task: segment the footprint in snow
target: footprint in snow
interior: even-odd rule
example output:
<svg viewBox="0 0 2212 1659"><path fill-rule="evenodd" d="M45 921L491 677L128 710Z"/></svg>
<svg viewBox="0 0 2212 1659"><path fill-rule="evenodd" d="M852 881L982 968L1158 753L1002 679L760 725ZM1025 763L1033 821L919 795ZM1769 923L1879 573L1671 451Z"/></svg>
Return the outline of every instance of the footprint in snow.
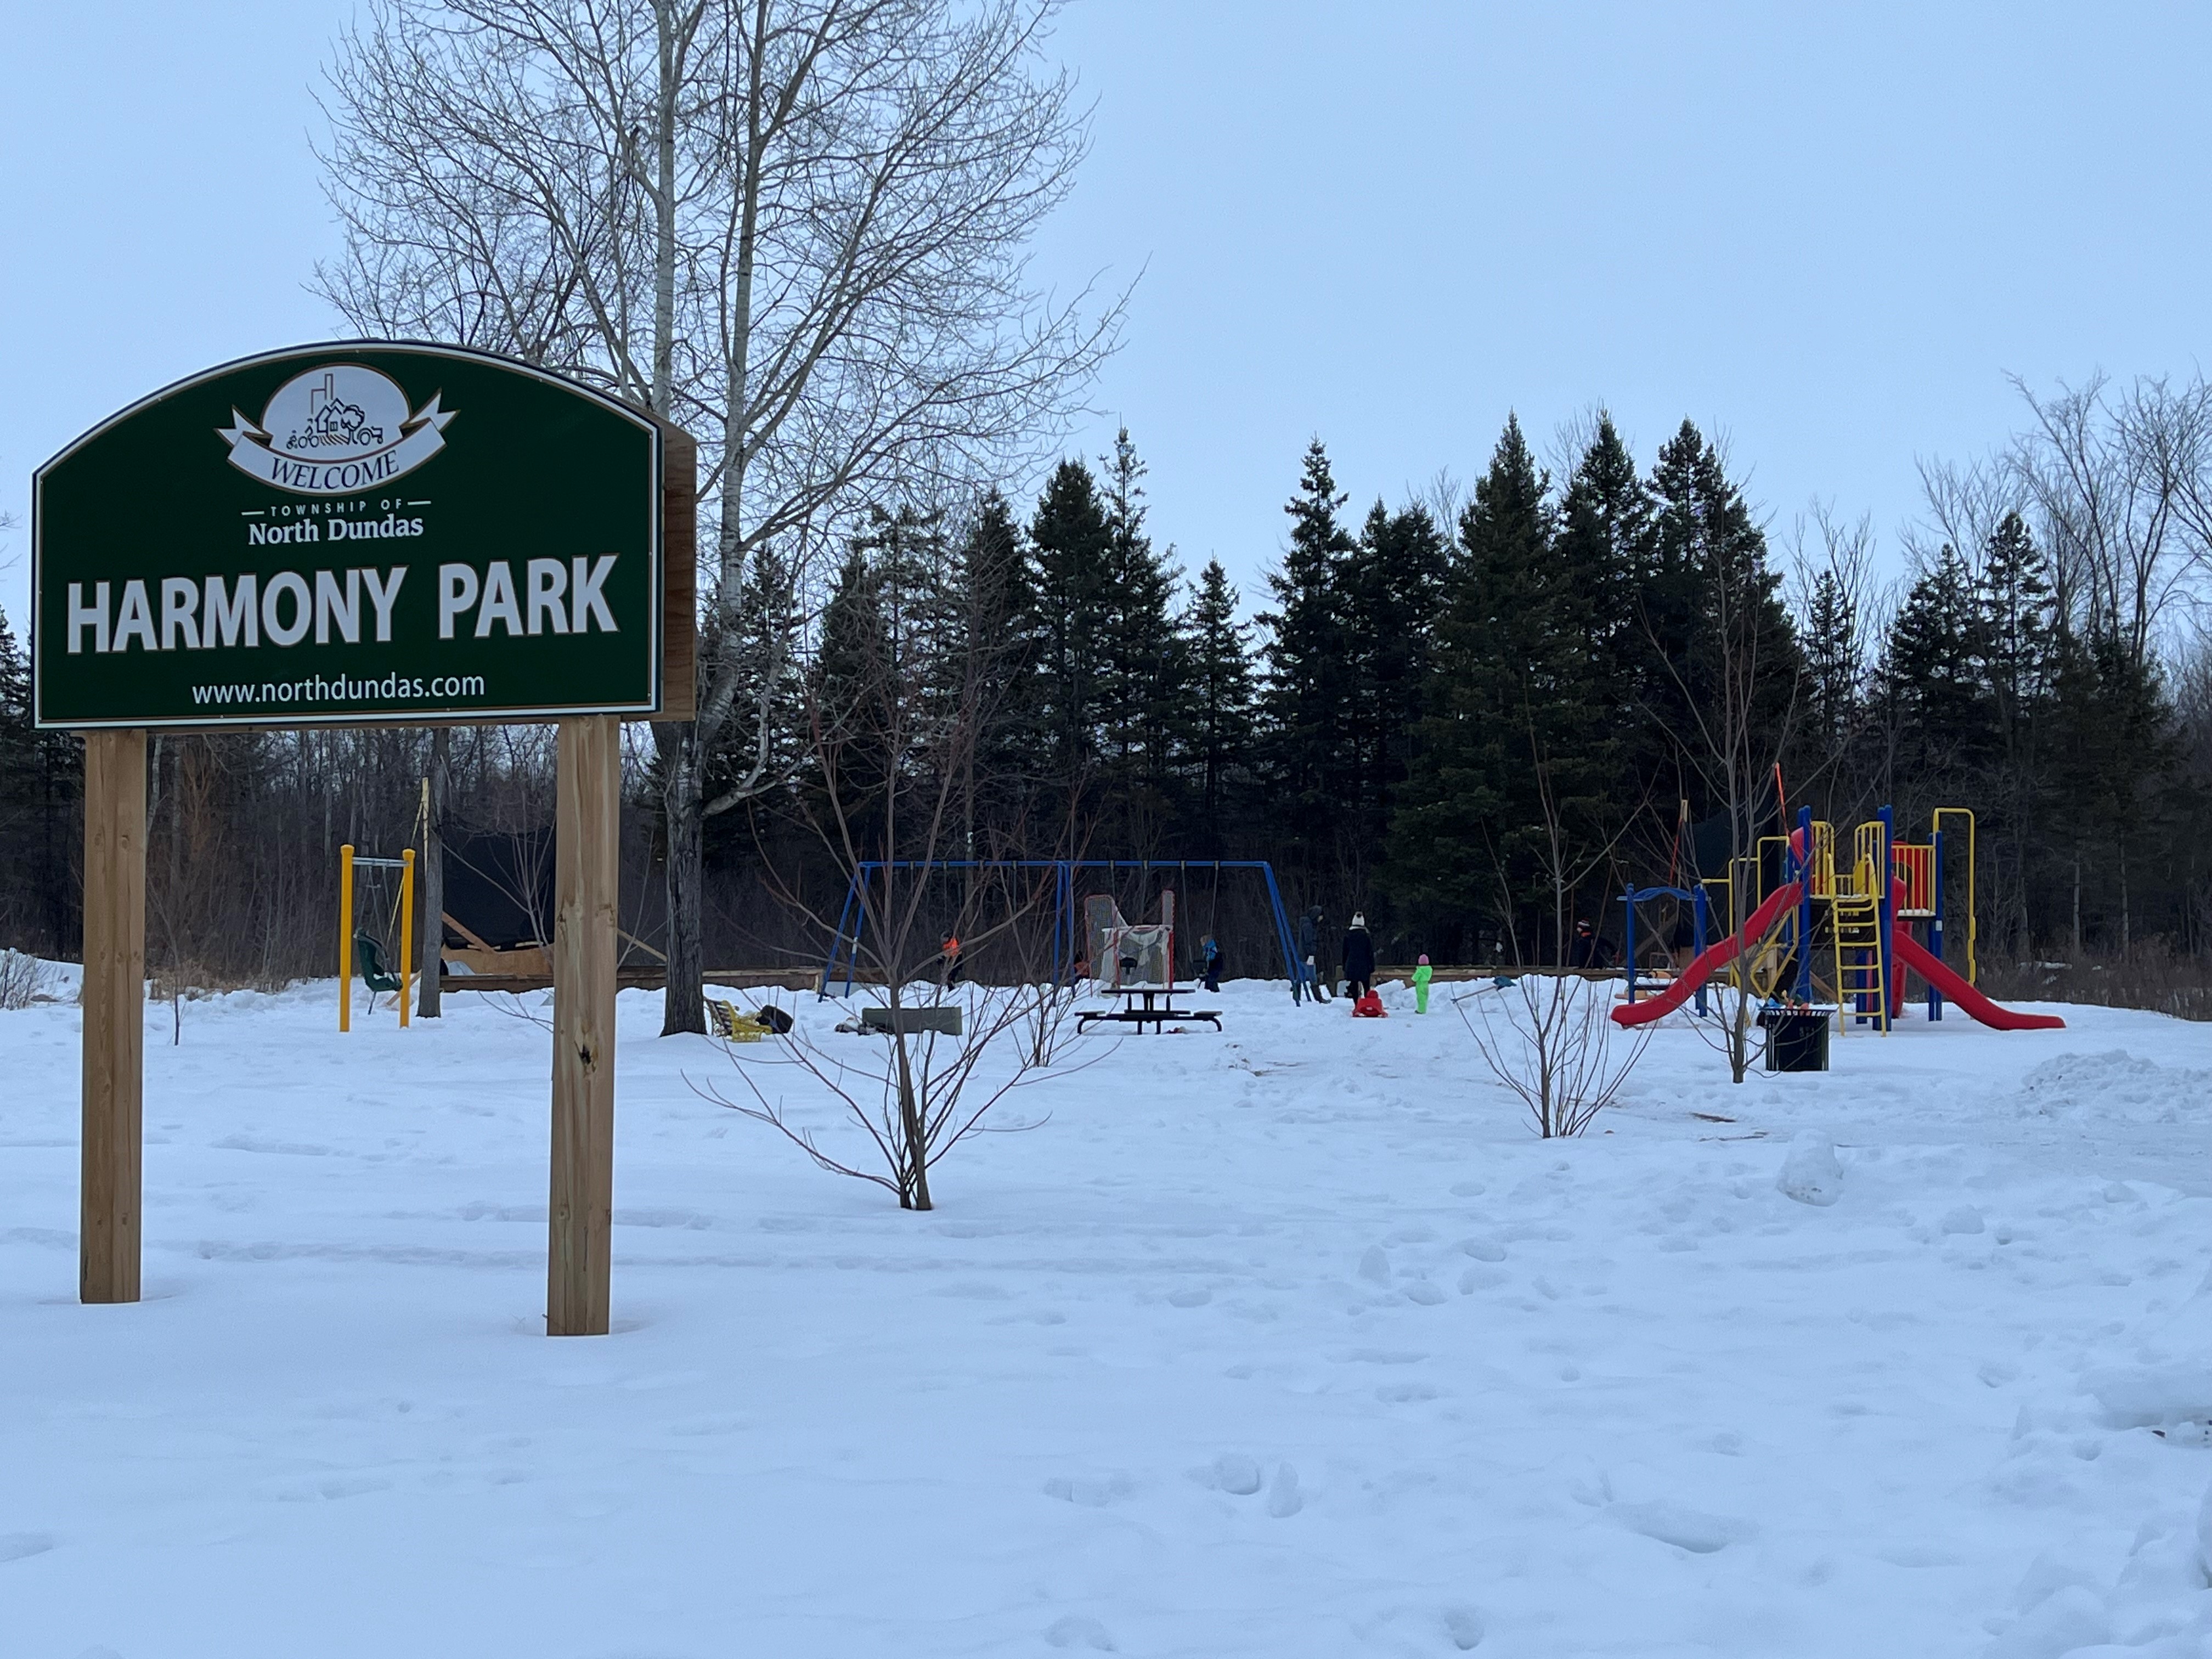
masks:
<svg viewBox="0 0 2212 1659"><path fill-rule="evenodd" d="M1391 1277L1390 1261L1386 1253L1379 1244L1369 1247L1360 1259L1358 1267L1358 1275L1362 1278L1378 1284L1388 1284Z"/></svg>
<svg viewBox="0 0 2212 1659"><path fill-rule="evenodd" d="M1133 1483L1126 1474L1117 1472L1103 1474L1061 1475L1047 1479L1042 1488L1047 1496L1085 1507L1105 1507L1133 1491Z"/></svg>
<svg viewBox="0 0 2212 1659"><path fill-rule="evenodd" d="M1046 1629L1043 1636L1049 1645L1061 1649L1083 1649L1110 1652L1115 1650L1115 1645L1105 1627L1097 1620L1079 1615L1069 1615L1058 1620Z"/></svg>
<svg viewBox="0 0 2212 1659"><path fill-rule="evenodd" d="M1296 1515L1303 1509L1304 1498L1299 1489L1297 1474L1293 1466L1285 1462L1279 1466L1274 1480L1270 1486L1267 1500L1267 1512L1274 1518L1287 1518Z"/></svg>
<svg viewBox="0 0 2212 1659"><path fill-rule="evenodd" d="M1211 1472L1212 1482L1217 1489L1233 1495L1246 1496L1256 1493L1261 1489L1263 1479L1260 1466L1255 1460L1240 1454L1224 1454L1215 1461Z"/></svg>
<svg viewBox="0 0 2212 1659"><path fill-rule="evenodd" d="M1407 1301L1419 1305L1431 1306L1441 1304L1447 1299L1445 1292L1431 1281L1423 1279L1412 1282L1404 1288L1403 1294Z"/></svg>
<svg viewBox="0 0 2212 1659"><path fill-rule="evenodd" d="M1478 1612L1471 1607L1462 1606L1444 1608L1442 1619L1445 1636L1459 1651L1469 1651L1479 1646L1485 1634L1485 1626Z"/></svg>
<svg viewBox="0 0 2212 1659"><path fill-rule="evenodd" d="M1613 1503L1608 1511L1612 1518L1632 1531L1695 1554L1711 1554L1748 1538L1753 1530L1747 1522L1705 1512L1668 1499L1643 1503Z"/></svg>
<svg viewBox="0 0 2212 1659"><path fill-rule="evenodd" d="M1181 1308L1198 1307L1209 1304L1212 1299L1212 1291L1202 1286L1181 1289L1170 1293L1168 1299L1170 1304Z"/></svg>
<svg viewBox="0 0 2212 1659"><path fill-rule="evenodd" d="M1425 1383L1410 1382L1378 1387L1376 1391L1376 1400L1387 1404L1419 1403L1436 1399L1438 1395L1437 1389Z"/></svg>
<svg viewBox="0 0 2212 1659"><path fill-rule="evenodd" d="M1504 1261L1508 1253L1504 1245L1492 1239L1482 1238L1470 1238L1462 1242L1459 1248L1464 1254L1480 1261L1496 1262Z"/></svg>

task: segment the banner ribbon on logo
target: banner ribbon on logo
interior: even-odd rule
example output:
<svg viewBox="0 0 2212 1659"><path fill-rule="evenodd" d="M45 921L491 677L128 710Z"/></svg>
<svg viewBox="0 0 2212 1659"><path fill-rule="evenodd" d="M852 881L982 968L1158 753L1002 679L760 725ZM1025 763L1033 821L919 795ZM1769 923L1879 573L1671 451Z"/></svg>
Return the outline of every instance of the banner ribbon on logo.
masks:
<svg viewBox="0 0 2212 1659"><path fill-rule="evenodd" d="M328 461L281 454L268 447L268 434L233 408L233 426L218 434L229 444L228 459L234 466L264 482L295 493L337 495L386 483L421 465L443 449L442 428L457 412L441 410L439 393L406 421L398 443L362 457Z"/></svg>

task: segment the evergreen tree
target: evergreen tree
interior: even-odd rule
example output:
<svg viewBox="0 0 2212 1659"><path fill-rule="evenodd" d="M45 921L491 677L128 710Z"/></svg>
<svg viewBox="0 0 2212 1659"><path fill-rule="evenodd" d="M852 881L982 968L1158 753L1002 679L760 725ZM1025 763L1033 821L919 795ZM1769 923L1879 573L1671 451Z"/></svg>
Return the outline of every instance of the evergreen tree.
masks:
<svg viewBox="0 0 2212 1659"><path fill-rule="evenodd" d="M2056 620L2046 561L2021 515L2009 512L1984 544L1977 589L1978 674L1988 698L1994 745L1977 823L1989 878L1990 936L2020 952L2028 947L2033 921L2030 896L2048 796L2038 754L2050 712L2057 641Z"/></svg>
<svg viewBox="0 0 2212 1659"><path fill-rule="evenodd" d="M2017 512L2007 514L1985 545L1975 597L1981 675L1991 699L2001 739L2009 751L2023 736L2046 696L2055 629L2047 562Z"/></svg>
<svg viewBox="0 0 2212 1659"><path fill-rule="evenodd" d="M885 828L882 799L896 759L890 747L892 722L888 672L895 653L880 603L879 584L866 549L857 540L849 547L823 611L818 644L811 667L811 714L817 787L836 794L835 805L850 827L859 857L887 857L892 850L880 840Z"/></svg>
<svg viewBox="0 0 2212 1659"><path fill-rule="evenodd" d="M1618 720L1630 714L1637 695L1632 671L1644 652L1636 586L1645 572L1652 532L1652 507L1630 452L1608 413L1601 411L1595 430L1577 462L1560 503L1559 557L1576 584L1585 611L1594 675L1606 678L1606 694Z"/></svg>
<svg viewBox="0 0 2212 1659"><path fill-rule="evenodd" d="M741 593L736 605L710 606L699 644L702 659L728 662L730 670L716 678L742 715L720 724L718 741L704 757L704 832L709 858L726 857L752 839L744 814L729 815L741 799L757 793L759 780L795 775L805 750L805 682L799 653L799 610L789 567L771 544L763 544L748 562Z"/></svg>
<svg viewBox="0 0 2212 1659"><path fill-rule="evenodd" d="M1306 451L1298 489L1284 508L1292 525L1281 566L1267 578L1277 607L1258 619L1268 635L1262 650L1266 670L1262 702L1275 795L1288 848L1308 871L1335 874L1350 847L1342 811L1357 789L1358 769L1348 732L1354 689L1348 668L1346 595L1354 542L1337 515L1347 499L1336 487L1324 447L1317 438Z"/></svg>
<svg viewBox="0 0 2212 1659"><path fill-rule="evenodd" d="M917 775L913 753L935 742L964 714L945 668L947 643L957 635L956 611L949 591L949 555L939 515L902 506L896 514L872 507L867 532L854 538L824 611L814 670L817 763L835 775L819 781L832 784L863 857L901 857L903 830L892 813L899 798L910 787L939 781Z"/></svg>
<svg viewBox="0 0 2212 1659"><path fill-rule="evenodd" d="M1557 520L1517 421L1510 419L1462 519L1450 602L1438 633L1431 708L1392 834L1394 884L1406 897L1468 922L1494 921L1524 960L1561 948L1553 878L1573 881L1606 808L1601 761L1593 761L1590 734L1604 714L1592 704L1589 612L1577 584L1556 559Z"/></svg>
<svg viewBox="0 0 2212 1659"><path fill-rule="evenodd" d="M1807 599L1802 635L1807 660L1808 707L1805 713L1808 750L1816 764L1832 769L1847 755L1859 719L1864 691L1863 653L1856 611L1840 578L1834 570L1824 570L1816 577Z"/></svg>
<svg viewBox="0 0 2212 1659"><path fill-rule="evenodd" d="M2176 763L2172 710L2157 661L2136 655L2131 640L2106 622L2091 630L2078 630L2062 615L2053 644L2049 740L2042 745L2042 774L2053 799L2063 806L2051 815L2058 888L2066 895L2063 926L2075 951L2095 936L2108 947L2125 952L2135 944L2137 895L2147 845L2152 844Z"/></svg>
<svg viewBox="0 0 2212 1659"><path fill-rule="evenodd" d="M1014 834L1027 813L1035 789L1051 770L1044 727L1044 693L1039 672L1042 623L1034 570L1019 527L1005 497L994 489L980 501L958 546L952 580L956 615L947 654L975 702L976 736L973 760L976 780L970 807L981 822Z"/></svg>
<svg viewBox="0 0 2212 1659"><path fill-rule="evenodd" d="M1686 420L1656 456L1649 487L1654 517L1640 574L1638 700L1662 743L1648 744L1638 795L1663 808L1680 780L1695 821L1724 815L1732 854L1749 854L1758 826L1771 810L1771 770L1787 744L1802 670L1802 654L1779 596L1780 579L1741 489L1728 477L1721 453Z"/></svg>
<svg viewBox="0 0 2212 1659"><path fill-rule="evenodd" d="M1108 646L1112 527L1091 471L1079 460L1066 460L1054 469L1029 528L1036 565L1038 674L1042 717L1055 781L1066 789L1074 788L1097 760L1102 660Z"/></svg>
<svg viewBox="0 0 2212 1659"><path fill-rule="evenodd" d="M1099 617L1101 644L1097 683L1101 750L1108 757L1107 798L1101 804L1117 822L1114 833L1132 847L1156 847L1169 805L1164 797L1175 744L1187 711L1182 645L1170 606L1182 572L1155 551L1144 526L1143 466L1125 427L1118 434L1114 454L1104 459L1107 538Z"/></svg>
<svg viewBox="0 0 2212 1659"><path fill-rule="evenodd" d="M34 907L35 896L25 878L32 874L18 851L29 842L38 806L40 735L33 727L29 666L3 612L0 610L0 854L10 854L0 866L0 931L12 933Z"/></svg>
<svg viewBox="0 0 2212 1659"><path fill-rule="evenodd" d="M1909 588L1891 627L1882 658L1883 696L1893 733L1893 760L1900 781L1909 781L1911 793L1900 805L1923 810L1967 793L1990 757L1995 733L1981 681L1982 644L1974 583L1963 557L1948 543Z"/></svg>
<svg viewBox="0 0 2212 1659"><path fill-rule="evenodd" d="M1188 659L1188 714L1184 728L1184 749L1192 781L1194 852L1204 857L1224 857L1233 781L1248 771L1254 730L1254 687L1247 628L1237 617L1240 597L1218 559L1206 564L1182 616L1181 629Z"/></svg>
<svg viewBox="0 0 2212 1659"><path fill-rule="evenodd" d="M1406 777L1427 685L1436 622L1443 601L1449 561L1445 538L1427 510L1416 503L1392 514L1379 500L1368 514L1346 575L1349 595L1345 660L1349 684L1346 735L1358 777L1350 811L1360 862L1381 856L1398 791Z"/></svg>

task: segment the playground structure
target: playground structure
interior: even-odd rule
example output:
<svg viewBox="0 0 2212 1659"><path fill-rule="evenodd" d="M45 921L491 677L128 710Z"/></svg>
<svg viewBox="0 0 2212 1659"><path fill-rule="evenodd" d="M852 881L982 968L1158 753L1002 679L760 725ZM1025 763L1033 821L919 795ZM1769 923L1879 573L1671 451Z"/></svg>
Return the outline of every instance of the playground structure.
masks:
<svg viewBox="0 0 2212 1659"><path fill-rule="evenodd" d="M376 995L390 991L398 996L398 1025L409 1026L412 967L415 850L409 848L400 859L362 857L349 843L340 847L339 975L338 1030L343 1034L350 1030L353 977L357 969L368 990L372 1011ZM383 940L357 927L356 910L356 871L398 872L397 891L385 919ZM382 954L396 928L398 937L397 975L387 965Z"/></svg>
<svg viewBox="0 0 2212 1659"><path fill-rule="evenodd" d="M1770 1006L1834 1009L1840 1031L1856 1023L1887 1034L1904 1012L1908 971L1925 983L1929 1019L1940 1022L1948 1002L1993 1030L2063 1029L2057 1016L2024 1013L1999 1006L1978 990L1975 820L1966 807L1937 808L1925 842L1898 842L1890 807L1854 830L1850 863L1839 866L1834 829L1802 807L1790 835L1762 836L1753 856L1733 860L1727 874L1701 878L1691 887L1630 888L1622 897L1626 914L1625 1000L1611 1017L1624 1027L1647 1024L1693 1000L1698 1016L1707 1014L1707 986L1719 974L1731 988ZM1634 935L1638 905L1662 896L1690 904L1693 923L1692 959L1664 989L1640 1000ZM1963 854L1963 975L1947 961L1947 896ZM1749 909L1740 927L1734 921L1739 900ZM1717 916L1725 930L1709 945ZM1925 927L1926 943L1915 937L1915 924Z"/></svg>
<svg viewBox="0 0 2212 1659"><path fill-rule="evenodd" d="M1265 860L864 860L858 864L850 878L836 928L818 982L818 1000L826 1000L842 963L845 995L853 992L869 908L866 893L872 884L890 873L1034 871L1053 872L1051 983L1066 985L1074 977L1081 943L1077 931L1084 918L1074 896L1079 872L1176 873L1187 891L1192 872L1212 873L1217 890L1222 872L1254 871L1261 876L1277 940L1295 1002L1300 986L1293 935L1271 864ZM1117 988L1103 975L1097 975L1103 989ZM1172 974L1171 940L1164 968ZM1172 915L1164 920L1171 934Z"/></svg>

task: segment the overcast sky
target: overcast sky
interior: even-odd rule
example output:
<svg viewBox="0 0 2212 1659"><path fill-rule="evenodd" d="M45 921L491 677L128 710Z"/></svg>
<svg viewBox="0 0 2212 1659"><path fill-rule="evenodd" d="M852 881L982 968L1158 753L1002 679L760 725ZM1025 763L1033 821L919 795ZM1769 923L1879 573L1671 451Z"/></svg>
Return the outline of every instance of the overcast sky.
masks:
<svg viewBox="0 0 2212 1659"><path fill-rule="evenodd" d="M1137 283L1125 346L1095 394L1101 418L1071 446L1095 454L1125 419L1150 466L1153 531L1192 567L1217 554L1255 600L1306 441L1321 435L1358 510L1449 471L1479 472L1510 409L1544 449L1559 424L1601 399L1613 407L1644 459L1686 414L1719 433L1780 532L1816 496L1873 516L1887 545L1915 508L1915 458L1984 451L2018 419L2008 374L2042 386L2090 373L2191 373L2203 355L2212 8L2176 6L1222 3L1087 0L1066 17L1056 46L1096 102L1095 145L1077 194L1041 249L1040 269L1059 285ZM232 356L338 331L301 283L333 238L308 146L319 69L351 5L321 0L197 0L192 3L82 3L9 8L0 40L0 508L26 518L32 468L81 429L150 388ZM0 605L22 617L28 539L20 526L0 554ZM160 535L161 502L147 500L137 533Z"/></svg>

